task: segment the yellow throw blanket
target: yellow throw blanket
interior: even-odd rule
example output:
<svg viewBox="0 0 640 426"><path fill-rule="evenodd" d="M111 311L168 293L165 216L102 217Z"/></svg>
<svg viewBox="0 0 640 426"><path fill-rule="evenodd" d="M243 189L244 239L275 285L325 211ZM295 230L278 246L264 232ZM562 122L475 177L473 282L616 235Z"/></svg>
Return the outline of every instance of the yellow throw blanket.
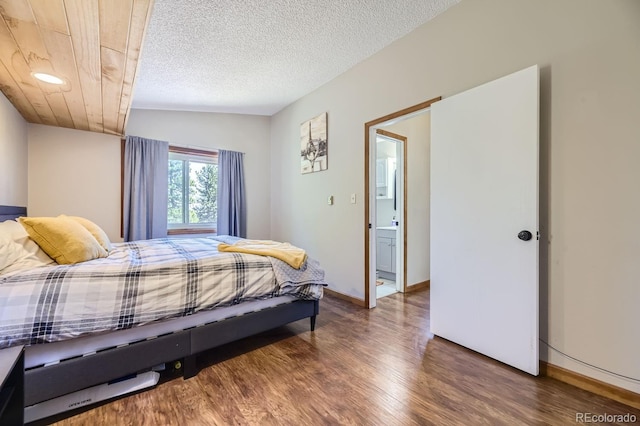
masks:
<svg viewBox="0 0 640 426"><path fill-rule="evenodd" d="M279 242L268 240L240 240L231 245L224 243L218 244L218 251L223 252L234 252L270 256L276 258L285 262L295 269L299 269L306 260L306 252L302 249L285 242Z"/></svg>

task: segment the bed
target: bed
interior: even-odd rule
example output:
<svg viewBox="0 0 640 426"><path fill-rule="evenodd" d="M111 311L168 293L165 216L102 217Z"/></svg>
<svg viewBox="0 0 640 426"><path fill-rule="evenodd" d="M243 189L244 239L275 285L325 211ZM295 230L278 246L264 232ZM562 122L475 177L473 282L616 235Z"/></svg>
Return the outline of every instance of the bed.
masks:
<svg viewBox="0 0 640 426"><path fill-rule="evenodd" d="M160 239L128 243L115 243L107 257L71 265L49 264L41 267L0 273L0 348L25 344L25 405L30 406L50 399L179 360L185 379L197 375L196 356L206 350L305 318L310 318L310 328L314 330L324 283L324 272L313 259L307 259L299 271L272 257L240 253L221 253L216 249L221 243L234 244L236 237L217 236L208 238ZM0 206L0 222L27 215L25 208ZM62 317L67 310L72 316Z"/></svg>

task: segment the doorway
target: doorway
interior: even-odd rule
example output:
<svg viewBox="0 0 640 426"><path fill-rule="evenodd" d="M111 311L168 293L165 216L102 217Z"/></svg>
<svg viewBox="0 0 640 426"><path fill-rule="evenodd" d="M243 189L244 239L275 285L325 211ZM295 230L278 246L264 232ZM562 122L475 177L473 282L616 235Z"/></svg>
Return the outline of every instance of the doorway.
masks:
<svg viewBox="0 0 640 426"><path fill-rule="evenodd" d="M397 292L403 292L406 280L406 265L404 253L406 245L400 222L405 222L405 207L406 193L405 189L406 173L406 154L407 140L405 136L377 128L376 132L375 155L376 160L375 177L376 184L375 193L376 197L375 210L376 258L375 262L376 272L376 299L388 296Z"/></svg>
<svg viewBox="0 0 640 426"><path fill-rule="evenodd" d="M371 308L376 307L378 246L378 219L376 213L376 197L377 139L379 134L389 132L397 136L401 135L405 136L412 129L404 129L402 123L427 113L431 104L441 99L439 97L369 122L365 124L365 286L365 306ZM429 242L417 237L415 231L420 229L421 224L429 220L412 220L409 211L419 215L422 209L414 209L411 203L412 193L409 189L428 188L428 180L422 182L418 179L412 179L412 173L420 170L420 166L412 166L408 158L412 156L411 150L413 138L409 134L404 145L404 159L402 163L402 179L398 179L397 201L401 204L402 212L397 218L396 232L397 241L402 240L400 247L396 244L396 265L402 265L401 268L396 267L396 282L398 291L403 292L412 291L429 286L429 279L412 274L414 267L424 266L425 259L428 266L428 252L425 258L424 252L411 243L426 245L428 251ZM428 164L428 157L424 156L423 161ZM428 126L421 130L429 133ZM413 160L420 159L417 154ZM402 284L397 283L401 278Z"/></svg>

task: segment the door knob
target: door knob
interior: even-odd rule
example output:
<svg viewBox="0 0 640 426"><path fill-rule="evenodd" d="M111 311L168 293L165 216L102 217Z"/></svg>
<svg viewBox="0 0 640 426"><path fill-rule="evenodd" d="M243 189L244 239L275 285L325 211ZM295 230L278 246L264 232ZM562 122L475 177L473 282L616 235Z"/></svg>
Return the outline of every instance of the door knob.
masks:
<svg viewBox="0 0 640 426"><path fill-rule="evenodd" d="M518 237L519 239L524 241L528 241L532 239L532 233L526 230L524 230L518 233Z"/></svg>

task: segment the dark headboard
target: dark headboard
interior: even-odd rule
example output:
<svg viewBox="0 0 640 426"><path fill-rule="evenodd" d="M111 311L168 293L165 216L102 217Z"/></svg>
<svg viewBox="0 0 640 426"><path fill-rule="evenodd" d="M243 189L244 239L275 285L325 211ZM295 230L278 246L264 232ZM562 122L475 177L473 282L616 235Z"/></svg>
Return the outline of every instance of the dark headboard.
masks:
<svg viewBox="0 0 640 426"><path fill-rule="evenodd" d="M0 205L0 222L12 219L15 219L21 216L26 216L27 212L26 207L12 206L4 206Z"/></svg>

